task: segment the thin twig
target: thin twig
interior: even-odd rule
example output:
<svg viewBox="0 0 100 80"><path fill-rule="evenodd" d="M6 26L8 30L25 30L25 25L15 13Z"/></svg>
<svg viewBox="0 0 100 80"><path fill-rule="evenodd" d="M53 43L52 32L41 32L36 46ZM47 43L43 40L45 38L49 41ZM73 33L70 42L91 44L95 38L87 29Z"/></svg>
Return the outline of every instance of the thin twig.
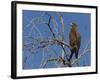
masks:
<svg viewBox="0 0 100 80"><path fill-rule="evenodd" d="M52 58L44 62L43 68L45 68L48 62L51 61L58 61L58 58Z"/></svg>

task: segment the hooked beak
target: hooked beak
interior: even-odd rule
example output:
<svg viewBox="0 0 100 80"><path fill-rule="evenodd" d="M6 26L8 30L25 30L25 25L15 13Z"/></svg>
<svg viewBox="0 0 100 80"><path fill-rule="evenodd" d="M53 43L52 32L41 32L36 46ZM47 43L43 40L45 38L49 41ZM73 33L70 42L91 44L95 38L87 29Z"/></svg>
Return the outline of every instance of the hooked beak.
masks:
<svg viewBox="0 0 100 80"><path fill-rule="evenodd" d="M73 24L74 23L70 23L71 27Z"/></svg>
<svg viewBox="0 0 100 80"><path fill-rule="evenodd" d="M73 24L74 23L70 23L71 29L73 25Z"/></svg>

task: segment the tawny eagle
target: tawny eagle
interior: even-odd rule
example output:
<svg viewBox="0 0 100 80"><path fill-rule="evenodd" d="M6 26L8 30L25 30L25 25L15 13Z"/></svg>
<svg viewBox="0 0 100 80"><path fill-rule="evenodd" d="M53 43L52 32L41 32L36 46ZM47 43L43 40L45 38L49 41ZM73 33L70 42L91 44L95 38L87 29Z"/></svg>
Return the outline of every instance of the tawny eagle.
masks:
<svg viewBox="0 0 100 80"><path fill-rule="evenodd" d="M69 62L73 56L74 53L75 55L76 60L78 57L78 53L80 48L81 38L80 33L79 33L77 28L78 28L77 24L75 23L71 23L71 28L69 34L69 41L70 49L71 53L69 57Z"/></svg>

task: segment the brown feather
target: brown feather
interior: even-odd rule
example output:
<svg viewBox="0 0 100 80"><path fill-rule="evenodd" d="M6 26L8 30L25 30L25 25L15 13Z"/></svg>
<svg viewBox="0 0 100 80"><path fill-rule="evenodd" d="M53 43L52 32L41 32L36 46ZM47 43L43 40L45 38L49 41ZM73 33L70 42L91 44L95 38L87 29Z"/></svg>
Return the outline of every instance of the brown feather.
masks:
<svg viewBox="0 0 100 80"><path fill-rule="evenodd" d="M71 50L70 48L71 52L71 54L76 53L74 54L78 54L78 52L80 47L81 39L80 33L78 31L77 26L74 22L71 27L71 29L69 33L69 42ZM71 56L72 58L72 55Z"/></svg>

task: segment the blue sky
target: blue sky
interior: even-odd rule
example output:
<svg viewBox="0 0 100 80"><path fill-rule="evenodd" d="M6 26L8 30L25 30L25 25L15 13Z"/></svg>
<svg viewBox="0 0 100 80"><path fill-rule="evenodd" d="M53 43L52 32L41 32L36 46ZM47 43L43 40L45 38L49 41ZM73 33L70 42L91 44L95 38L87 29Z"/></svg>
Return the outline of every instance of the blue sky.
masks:
<svg viewBox="0 0 100 80"><path fill-rule="evenodd" d="M48 22L49 16L43 13L48 13L50 15L54 16L54 17L57 22L58 26L57 28L55 27L53 21L52 23L52 20L50 25L51 25L53 30L56 35L58 35L57 32L60 33L61 31L61 26L62 26L60 21L58 15L59 12L53 12L49 11L51 12L37 11L27 10L23 10L23 36L22 34L23 38L23 44L31 42L35 39L34 38L47 39L48 37L51 38L52 36L46 24L42 24L44 22ZM68 37L70 29L70 23L75 22L78 26L78 31L80 32L81 36L81 43L80 52L82 52L87 43L90 42L90 38L91 34L90 29L91 31L90 19L91 21L91 15L87 13L77 13L71 12L73 13L67 12L60 12L60 15L61 13L64 21L64 41L68 43ZM43 61L41 60L46 60L50 58L50 56L54 57L54 58L61 55L60 52L61 52L61 48L57 45L55 45L49 46L48 51L46 50L48 49L40 49L35 52L30 52L30 48L34 45L29 44L31 45L26 46L28 47L23 47L23 69L28 69L43 68L41 67L40 66L41 62ZM87 65L87 64L90 65L91 63L90 58L91 60L91 53L89 52L90 53L86 53L86 55L85 55L80 59L79 64L80 66ZM47 68L54 68L56 67L54 63L50 62L47 64ZM57 54L53 54L52 50L55 50ZM34 23L33 21L29 26L29 24L32 19L34 19ZM28 37L30 36L31 33L32 38ZM41 14L42 16L40 19ZM41 24L39 24L40 22ZM33 27L33 31L32 29ZM44 54L43 52L44 50ZM90 48L90 45L89 46Z"/></svg>

